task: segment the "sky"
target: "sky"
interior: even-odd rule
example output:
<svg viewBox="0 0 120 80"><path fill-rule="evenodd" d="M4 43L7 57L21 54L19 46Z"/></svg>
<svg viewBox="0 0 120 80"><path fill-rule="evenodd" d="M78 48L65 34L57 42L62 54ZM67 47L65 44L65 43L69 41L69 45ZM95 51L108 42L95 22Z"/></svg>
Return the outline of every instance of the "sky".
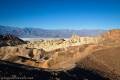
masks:
<svg viewBox="0 0 120 80"><path fill-rule="evenodd" d="M21 27L21 28L28 27L36 28L51 29L107 29L116 28L120 28L120 0L0 0L0 25L8 26Z"/></svg>

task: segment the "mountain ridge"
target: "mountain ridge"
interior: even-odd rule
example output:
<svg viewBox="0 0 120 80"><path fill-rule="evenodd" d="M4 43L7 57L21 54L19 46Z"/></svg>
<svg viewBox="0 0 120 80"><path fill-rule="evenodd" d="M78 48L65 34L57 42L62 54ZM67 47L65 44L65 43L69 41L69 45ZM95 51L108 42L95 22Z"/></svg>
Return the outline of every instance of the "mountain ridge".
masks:
<svg viewBox="0 0 120 80"><path fill-rule="evenodd" d="M8 26L4 26L0 25L0 34L2 35L6 34L10 34L14 35L18 37L24 37L22 38L27 37L31 38L32 36L32 38L37 37L42 37L47 38L45 37L49 38L47 37L58 38L66 38L70 37L74 34L81 36L97 36L107 31L108 30L96 29L89 29L91 30L87 29L74 30L70 29L72 30L68 29L47 29L35 28L31 28L25 27L27 28L21 28Z"/></svg>

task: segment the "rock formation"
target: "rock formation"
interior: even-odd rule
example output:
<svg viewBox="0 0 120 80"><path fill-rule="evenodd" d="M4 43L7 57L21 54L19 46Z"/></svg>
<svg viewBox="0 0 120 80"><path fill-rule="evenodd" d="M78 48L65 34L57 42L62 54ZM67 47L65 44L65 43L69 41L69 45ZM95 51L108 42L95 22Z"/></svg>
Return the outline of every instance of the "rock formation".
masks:
<svg viewBox="0 0 120 80"><path fill-rule="evenodd" d="M44 68L46 71L46 68L52 70L62 70L60 73L64 73L64 70L74 70L73 72L77 69L78 72L81 68L84 69L93 70L98 71L101 75L101 73L108 74L110 78L112 76L114 77L110 79L113 80L117 80L115 77L120 75L120 74L115 74L116 72L118 73L120 72L119 67L120 69L119 62L120 62L119 57L120 49L119 51L120 46L118 43L120 39L120 30L112 30L106 33L101 36L93 37L82 37L75 35L70 38L71 39L63 40L65 39L51 40L33 41L29 43L25 44L26 42L14 36L10 35L2 36L1 34L0 39L0 41L3 42L1 45L3 47L0 47L0 60L3 60L15 63L22 64L38 68ZM77 80L81 78L74 76L72 76L71 80ZM71 78L71 73L67 72L67 73ZM111 43L115 45L116 46L110 46ZM55 73L57 74L55 75L59 75L59 73ZM118 80L120 79L118 76ZM117 43L117 44L114 43L118 42ZM111 59L110 60L110 61L107 60ZM18 45L16 46L13 45ZM68 75L67 78L68 80ZM79 69L78 67L79 65Z"/></svg>
<svg viewBox="0 0 120 80"><path fill-rule="evenodd" d="M102 37L106 40L120 40L120 30L118 29L114 30L111 30L105 33L104 33Z"/></svg>
<svg viewBox="0 0 120 80"><path fill-rule="evenodd" d="M113 29L115 30L110 30L102 35L101 38L102 36L102 42L101 43L105 45L115 46L119 46L120 44L120 30L118 29Z"/></svg>
<svg viewBox="0 0 120 80"><path fill-rule="evenodd" d="M9 34L7 35L0 35L0 47L3 46L13 46L21 44L25 44L26 42L22 40L15 36Z"/></svg>

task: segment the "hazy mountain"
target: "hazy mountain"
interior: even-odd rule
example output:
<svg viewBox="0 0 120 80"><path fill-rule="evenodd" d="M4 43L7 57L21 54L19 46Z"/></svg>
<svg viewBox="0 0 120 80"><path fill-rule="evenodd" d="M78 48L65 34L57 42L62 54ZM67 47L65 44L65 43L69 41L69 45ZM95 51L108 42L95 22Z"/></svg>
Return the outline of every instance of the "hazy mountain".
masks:
<svg viewBox="0 0 120 80"><path fill-rule="evenodd" d="M91 30L93 29L89 30L85 29L77 30L62 29L58 30L59 29L53 30L46 29L36 28L20 28L16 27L4 26L0 26L0 34L10 34L21 37L69 37L73 34L76 34L82 36L95 36L100 34L106 31L107 30L98 30L100 29L96 30Z"/></svg>

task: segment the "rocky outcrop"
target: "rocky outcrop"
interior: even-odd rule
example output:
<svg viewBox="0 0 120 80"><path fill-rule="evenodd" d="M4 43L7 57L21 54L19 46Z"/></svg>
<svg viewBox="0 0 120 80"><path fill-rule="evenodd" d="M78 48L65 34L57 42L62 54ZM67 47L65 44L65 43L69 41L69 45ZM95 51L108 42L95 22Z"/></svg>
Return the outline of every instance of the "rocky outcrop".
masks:
<svg viewBox="0 0 120 80"><path fill-rule="evenodd" d="M113 29L115 30L110 30L102 35L101 34L102 42L101 42L103 45L116 46L120 45L120 30L118 29Z"/></svg>
<svg viewBox="0 0 120 80"><path fill-rule="evenodd" d="M101 37L97 36L99 37L81 37L77 35L74 35L68 40L73 43L86 44L97 44L101 41Z"/></svg>
<svg viewBox="0 0 120 80"><path fill-rule="evenodd" d="M120 40L120 30L118 29L114 30L111 30L103 34L102 37L106 40Z"/></svg>
<svg viewBox="0 0 120 80"><path fill-rule="evenodd" d="M5 46L13 46L21 44L23 44L28 43L24 41L15 36L9 34L7 35L0 35L0 47Z"/></svg>
<svg viewBox="0 0 120 80"><path fill-rule="evenodd" d="M31 59L39 60L45 57L46 51L45 51L42 49L32 49L24 47L14 47L9 46L5 47L1 47L0 50L0 56L1 54L0 59L4 59L2 60L7 59L9 59L9 57L13 58L10 56L23 56L27 58L33 58Z"/></svg>
<svg viewBox="0 0 120 80"><path fill-rule="evenodd" d="M72 42L80 42L81 41L81 37L77 35L72 35L70 39L68 39Z"/></svg>
<svg viewBox="0 0 120 80"><path fill-rule="evenodd" d="M64 48L71 46L75 46L87 44L99 44L97 43L101 42L102 38L101 40L101 37L81 37L77 35L73 35L71 38L65 39L51 40L36 41L32 41L28 44L27 45L26 47L30 48L34 48L41 49L41 48L47 51L50 51L55 49Z"/></svg>

